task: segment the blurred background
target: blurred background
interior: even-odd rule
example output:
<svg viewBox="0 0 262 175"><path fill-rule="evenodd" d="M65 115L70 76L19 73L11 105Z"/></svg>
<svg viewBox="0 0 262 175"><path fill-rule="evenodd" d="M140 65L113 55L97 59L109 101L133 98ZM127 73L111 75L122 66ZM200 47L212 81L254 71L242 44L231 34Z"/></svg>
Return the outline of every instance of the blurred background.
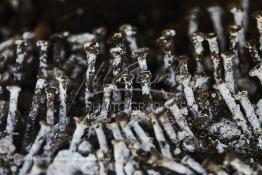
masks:
<svg viewBox="0 0 262 175"><path fill-rule="evenodd" d="M9 34L20 33L30 30L41 30L37 28L45 28L46 32L45 34L52 33L59 31L67 30L73 33L91 31L94 27L101 26L106 26L109 32L116 30L119 25L127 22L137 26L142 30L163 28L166 25L173 25L181 22L192 7L200 7L201 11L201 15L205 16L205 8L211 5L218 4L223 6L227 2L227 6L235 1L221 0L140 0L0 0L0 14L1 36ZM262 1L258 0L251 0L251 8L254 9L261 7Z"/></svg>
<svg viewBox="0 0 262 175"><path fill-rule="evenodd" d="M212 5L220 5L225 8L223 22L228 20L232 21L232 16L227 9L231 4L238 3L238 1L218 0L131 0L0 0L0 39L4 40L12 36L28 31L35 31L37 39L46 39L50 34L67 30L72 33L91 32L95 27L105 26L109 35L118 30L119 25L125 23L129 23L137 27L140 34L146 38L139 38L142 43L151 46L152 42L152 36L159 35L160 31L168 27L175 28L178 34L177 41L183 41L187 33L187 16L192 8L197 7L201 9L199 14L200 22L199 30L203 32L213 31L211 22L205 7ZM262 7L262 1L258 0L251 0L251 9L255 10ZM177 51L183 53L184 48L178 45ZM250 20L251 24L255 24L255 20Z"/></svg>

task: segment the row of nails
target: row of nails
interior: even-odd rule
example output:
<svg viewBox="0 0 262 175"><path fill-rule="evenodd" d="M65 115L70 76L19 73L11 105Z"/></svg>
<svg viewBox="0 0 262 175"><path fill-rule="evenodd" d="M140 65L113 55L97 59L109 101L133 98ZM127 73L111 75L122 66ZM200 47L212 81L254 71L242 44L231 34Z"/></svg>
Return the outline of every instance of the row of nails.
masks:
<svg viewBox="0 0 262 175"><path fill-rule="evenodd" d="M252 106L245 92L241 92L234 96L235 92L233 73L233 60L235 55L231 53L221 53L224 64L225 78L220 77L219 70L214 70L214 77L217 78L217 87L219 91L232 113L233 118L237 124L247 136L252 135L247 123L249 123L255 135L261 136L261 127L259 127L259 122ZM132 38L127 32L127 37L134 56L138 61L141 70L142 86L142 93L147 97L149 104L152 99L152 95L150 91L150 78L151 74L146 64L147 49L137 49ZM180 67L179 83L183 86L183 93L185 94L188 106L192 113L196 116L198 115L198 109L193 90L189 83L191 77L189 74L185 56L181 56L176 58L178 59ZM6 132L10 135L14 132L17 107L17 100L21 89L17 86L9 86L8 89L10 91L9 110L7 120ZM67 82L65 77L62 76L57 78L59 82L59 97L60 101L59 116L59 123L58 127L60 132L64 132L67 121L66 116L66 90ZM170 147L166 140L154 114L149 116L158 142L160 146L161 153L164 157L171 158ZM169 109L184 132L184 136L179 137L191 139L195 137L188 124L177 105L173 104ZM32 104L32 109L29 115L29 120L33 120L28 125L28 127L35 122L38 108L40 104L39 99L39 93L38 89L44 89L43 82L46 79L39 78L37 82ZM132 121L131 126L135 131L142 143L142 148L147 151L155 147L151 142L151 138L148 137L145 132L137 121ZM113 143L115 152L114 156L116 161L115 166L119 175L123 170L123 162L121 153L129 150L122 141L114 141ZM195 32L192 37L196 55L195 58L197 62L197 73L204 72L202 67L201 56L203 51L200 44L205 39ZM98 123L95 129L102 153L98 151L97 155L102 155L102 161L109 148L102 126L102 123ZM173 161L158 159L156 165L168 168L179 173L192 173L191 170ZM219 61L220 57L218 47L216 41L216 37L209 36L207 39L210 48L212 60L215 66L214 69L219 69ZM111 92L116 90L115 85L109 85L104 88L104 100L103 108L99 115L107 117L110 103ZM39 44L41 50L40 61L40 75L45 77L47 76L46 53L47 49L46 42ZM32 156L38 152L40 148L42 135L48 133L41 128L27 156ZM21 45L18 45L17 54L17 64L15 72L15 80L21 80L21 62L23 55L21 52ZM88 63L87 76L93 76L95 56L88 55L93 51L87 50ZM76 130L71 143L70 150L75 150L80 138L83 134L83 130ZM116 125L112 124L111 127L115 140L121 140L121 136ZM261 77L261 67L256 67L249 74ZM114 55L115 62L113 64L116 68L114 72L117 74L118 72L117 66L121 55ZM231 166L236 167L241 171L248 171L239 168L239 161L229 160ZM191 145L185 142L183 147L189 151L193 151L195 144ZM49 111L48 120L53 126L54 122L54 117L53 113ZM170 124L168 121L166 127L169 128L169 132L172 139L176 140L176 136L173 131L170 131ZM48 105L53 107L53 100L52 95L47 96ZM250 51L256 59L258 59L257 51L254 52L254 46L252 46ZM21 172L28 171L28 163L24 163ZM240 107L236 100L240 101L241 106L244 108L246 120L243 113L240 109ZM115 47L112 54L118 54L118 49L122 47ZM127 88L132 88L132 81L127 81ZM100 166L108 166L103 160ZM170 62L171 59L165 58L165 63ZM132 137L128 129L125 131ZM89 94L87 94L85 99L89 99ZM239 42L244 43L243 37ZM239 19L235 19L237 24ZM169 64L165 64L167 69ZM222 83L223 79L225 79L225 83ZM250 45L247 46L250 50ZM175 168L175 165L180 168ZM232 13L238 13L234 11ZM87 47L89 50L91 47ZM48 109L53 109L48 107Z"/></svg>

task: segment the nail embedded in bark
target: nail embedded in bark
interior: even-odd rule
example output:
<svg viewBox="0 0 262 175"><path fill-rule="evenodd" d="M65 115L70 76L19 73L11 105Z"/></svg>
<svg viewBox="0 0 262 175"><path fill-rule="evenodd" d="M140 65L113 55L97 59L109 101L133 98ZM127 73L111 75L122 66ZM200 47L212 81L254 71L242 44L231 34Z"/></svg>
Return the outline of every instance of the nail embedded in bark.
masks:
<svg viewBox="0 0 262 175"><path fill-rule="evenodd" d="M213 75L214 73L214 78L216 82L216 84L218 84L222 82L223 80L223 69L220 56L218 55L220 54L211 53L211 57L213 64L214 71Z"/></svg>
<svg viewBox="0 0 262 175"><path fill-rule="evenodd" d="M248 92L246 91L240 91L241 92L237 92L239 93L235 95L235 98L240 101L242 107L243 107L246 114L246 117L251 126L253 131L256 136L260 136L262 134L262 130L260 124L260 123L256 115L253 107L248 97Z"/></svg>
<svg viewBox="0 0 262 175"><path fill-rule="evenodd" d="M126 175L133 175L131 174L143 175L143 172L139 169L141 169L141 165L140 165L138 160L137 159L137 152L139 148L135 146L134 145L138 142L134 140L125 140L127 141L121 140L121 145L123 148L122 158L125 160L124 165L124 170Z"/></svg>
<svg viewBox="0 0 262 175"><path fill-rule="evenodd" d="M119 28L120 32L122 32L126 39L128 43L129 47L131 51L136 50L138 48L137 43L136 37L137 31L136 27L134 27L128 24L123 24L125 25L121 25Z"/></svg>
<svg viewBox="0 0 262 175"><path fill-rule="evenodd" d="M34 127L37 116L39 111L40 105L40 99L42 95L42 92L46 85L46 78L44 77L39 76L36 83L35 90L32 101L32 103L29 114L28 115L27 121L26 128L23 140L23 142L22 146L23 150L27 151L28 147L32 140L31 135L31 131Z"/></svg>
<svg viewBox="0 0 262 175"><path fill-rule="evenodd" d="M114 33L112 37L110 38L109 42L112 46L113 47L120 47L123 51L124 56L126 54L125 39L122 33L118 32L119 33Z"/></svg>
<svg viewBox="0 0 262 175"><path fill-rule="evenodd" d="M173 29L166 29L161 32L161 35L157 41L157 42L161 48L162 52L165 54L169 54L171 56L172 53L174 56L174 50L175 48L174 43L174 39L176 35L176 31ZM173 63L173 59L172 61L169 57L169 59L164 59L164 64L165 68L171 67L170 66L170 64Z"/></svg>
<svg viewBox="0 0 262 175"><path fill-rule="evenodd" d="M177 136L177 135L173 127L171 122L168 117L168 115L165 111L165 113L161 115L159 119L160 119L161 123L167 134L172 143L176 144L177 145L178 145L178 141L179 143Z"/></svg>
<svg viewBox="0 0 262 175"><path fill-rule="evenodd" d="M228 28L230 45L229 47L231 52L232 50L235 54L234 65L233 69L235 70L235 76L236 78L240 77L239 62L240 64L239 53L239 33L241 29L241 27L237 25L230 25Z"/></svg>
<svg viewBox="0 0 262 175"><path fill-rule="evenodd" d="M155 114L154 113L150 113L149 115L151 123L153 126L154 132L160 148L161 150L162 156L167 158L172 159L173 157L170 150L170 146L167 141L165 137L162 129L159 123Z"/></svg>
<svg viewBox="0 0 262 175"><path fill-rule="evenodd" d="M84 122L86 121L81 121L81 120L75 117L74 120L75 120L76 128L73 135L69 148L70 151L75 152L76 152L83 136L85 131L88 127L87 123Z"/></svg>
<svg viewBox="0 0 262 175"><path fill-rule="evenodd" d="M262 11L259 11L255 12L253 16L256 18L257 26L257 28L259 32L259 49L262 53Z"/></svg>
<svg viewBox="0 0 262 175"><path fill-rule="evenodd" d="M221 18L223 11L221 8L222 7L216 6L212 6L208 8L208 13L209 11L212 21L213 25L217 35L218 35L218 39L220 43L221 49L222 51L225 50L225 40L224 31Z"/></svg>
<svg viewBox="0 0 262 175"><path fill-rule="evenodd" d="M238 54L238 52L239 48L238 50L239 40L239 33L241 29L242 28L238 25L229 25L228 30L229 35L230 47L229 45L230 49L231 50L236 53L237 56Z"/></svg>
<svg viewBox="0 0 262 175"><path fill-rule="evenodd" d="M168 169L175 172L179 174L184 174L191 175L195 174L191 169L186 166L171 159L160 158L156 156L153 155L151 159L153 160L150 160L153 164L154 167L159 167Z"/></svg>
<svg viewBox="0 0 262 175"><path fill-rule="evenodd" d="M119 123L121 127L121 128L125 134L126 138L129 140L136 140L136 138L133 132L128 124L128 119L126 118L121 118L119 121Z"/></svg>
<svg viewBox="0 0 262 175"><path fill-rule="evenodd" d="M139 123L139 119L134 116L133 115L131 122L130 120L129 124L133 129L138 137L141 143L141 146L144 151L151 151L152 148L156 148L155 147L152 141L152 138L149 137L143 129Z"/></svg>
<svg viewBox="0 0 262 175"><path fill-rule="evenodd" d="M236 25L240 26L240 30L238 34L239 40L239 50L242 55L244 52L243 46L246 40L245 39L245 35L243 27L243 18L244 16L243 9L239 7L234 6L236 7L234 7L229 11L233 14L234 20Z"/></svg>
<svg viewBox="0 0 262 175"><path fill-rule="evenodd" d="M148 111L152 111L153 109L153 100L151 92L151 82L150 84L151 76L151 72L149 71L141 71L140 74L142 90L142 94L145 100L144 102L146 103L146 110Z"/></svg>
<svg viewBox="0 0 262 175"><path fill-rule="evenodd" d="M112 140L112 143L114 151L114 156L115 164L114 162L115 171L116 175L124 175L126 174L124 170L124 166L128 159L130 151L129 150L126 146L125 141L121 140Z"/></svg>
<svg viewBox="0 0 262 175"><path fill-rule="evenodd" d="M137 139L132 139L134 140L130 139L132 140L126 140L127 147L129 148L131 155L131 156L134 160L138 160L136 158L140 157L139 156L139 150L142 151L140 150L144 151L142 147L141 146L141 145Z"/></svg>
<svg viewBox="0 0 262 175"><path fill-rule="evenodd" d="M116 76L120 73L122 68L122 64L123 50L119 47L114 47L116 48L111 48L110 50L110 54L111 54L113 58L112 62L113 70L113 75Z"/></svg>
<svg viewBox="0 0 262 175"><path fill-rule="evenodd" d="M48 73L47 68L47 59L48 45L48 41L40 40L41 41L37 41L37 46L39 49L39 56L40 54L39 61L39 73L38 75L42 76L47 78Z"/></svg>
<svg viewBox="0 0 262 175"><path fill-rule="evenodd" d="M177 104L176 104L174 99L171 99L167 101L166 100L165 104L164 104L167 109L169 109L171 113L174 118L174 119L181 129L186 132L189 136L194 137L194 135L189 126L187 121L183 115L182 115L181 111L178 106Z"/></svg>
<svg viewBox="0 0 262 175"><path fill-rule="evenodd" d="M100 112L100 116L102 119L106 119L107 118L110 107L111 99L111 95L112 91L118 90L117 89L117 87L113 84L106 84L104 87L103 99L102 108Z"/></svg>
<svg viewBox="0 0 262 175"><path fill-rule="evenodd" d="M93 125L94 128L96 133L97 139L98 137L99 147L100 149L107 152L109 150L108 145L106 138L105 133L103 129L103 124L101 123L97 123Z"/></svg>
<svg viewBox="0 0 262 175"><path fill-rule="evenodd" d="M132 54L138 61L140 69L140 74L142 90L142 94L145 99L146 105L146 110L151 111L152 111L153 104L152 102L151 85L151 81L150 83L151 77L151 73L148 69L147 65L146 58L149 52L149 49L147 48L140 48L133 51Z"/></svg>
<svg viewBox="0 0 262 175"><path fill-rule="evenodd" d="M31 168L33 163L33 159L36 154L38 154L45 140L45 137L47 133L51 130L51 126L48 125L43 122L40 122L40 129L36 138L29 152L25 157L25 160L23 165L19 172L19 175L23 175L28 173L29 172Z"/></svg>
<svg viewBox="0 0 262 175"><path fill-rule="evenodd" d="M104 132L102 123L97 123L92 126L96 129L95 130L99 145L99 149L96 152L96 154L98 158L99 170L99 174L101 174L106 175L108 171L109 162L111 159L111 157L109 151L108 145L105 134Z"/></svg>
<svg viewBox="0 0 262 175"><path fill-rule="evenodd" d="M189 74L185 74L187 75L179 75L177 78L179 83L182 84L183 88L183 92L184 92L188 107L189 107L189 109L192 113L194 117L196 117L198 112L198 104L197 104L194 96L194 92L192 88L190 86L191 75Z"/></svg>
<svg viewBox="0 0 262 175"><path fill-rule="evenodd" d="M108 161L109 161L107 156L103 149L99 149L96 151L96 155L98 159L99 171L99 175L107 175L109 170L107 169L109 169L108 166Z"/></svg>
<svg viewBox="0 0 262 175"><path fill-rule="evenodd" d="M211 59L213 63L213 67L214 73L213 73L216 83L219 83L217 82L222 81L222 69L221 60L219 56L219 49L217 41L217 35L214 33L210 33L206 35L205 38L207 40L210 52L211 52ZM196 83L197 85L197 82Z"/></svg>
<svg viewBox="0 0 262 175"><path fill-rule="evenodd" d="M62 75L63 76L57 76L56 78L59 84L59 123L58 121L59 132L61 133L65 132L66 127L68 118L67 113L66 101L67 85L67 81L68 83L67 77Z"/></svg>
<svg viewBox="0 0 262 175"><path fill-rule="evenodd" d="M98 157L99 170L99 174L104 175L108 174L108 168L109 162L111 158L109 154L109 150L108 145L102 123L97 123L92 126L96 129L95 130L99 145L99 149L96 151L97 159Z"/></svg>
<svg viewBox="0 0 262 175"><path fill-rule="evenodd" d="M261 58L259 54L258 50L256 46L255 40L249 40L251 41L247 41L244 46L247 48L249 53L253 60L253 62L256 66L256 64L260 64L261 62Z"/></svg>
<svg viewBox="0 0 262 175"><path fill-rule="evenodd" d="M179 75L185 75L189 74L187 62L189 59L186 55L183 55L176 57L176 59L179 63Z"/></svg>
<svg viewBox="0 0 262 175"><path fill-rule="evenodd" d="M123 136L122 136L120 128L118 122L113 122L109 124L108 123L108 128L112 131L114 139L117 140L123 140Z"/></svg>
<svg viewBox="0 0 262 175"><path fill-rule="evenodd" d="M221 83L217 86L219 91L226 103L228 107L232 114L232 118L236 121L237 125L241 128L244 133L248 138L252 135L250 130L244 117L242 111L241 113L240 107L236 102L234 97L232 97L232 96L226 84L227 83Z"/></svg>
<svg viewBox="0 0 262 175"><path fill-rule="evenodd" d="M96 42L87 42L89 43L85 43L84 47L85 53L86 51L87 61L86 79L85 84L86 88L85 89L85 99L86 111L89 113L91 109L91 104L90 100L92 91L91 92L90 85L91 81L94 76L95 72L95 67L97 56L98 53L99 55L98 47L98 43Z"/></svg>
<svg viewBox="0 0 262 175"><path fill-rule="evenodd" d="M203 47L203 42L205 38L203 33L199 32L195 33L191 36L191 41L192 41L195 52L195 58L197 66L197 73L201 73L204 72L203 57L204 48Z"/></svg>
<svg viewBox="0 0 262 175"><path fill-rule="evenodd" d="M50 125L50 126L54 126L55 122L55 117L54 119L55 115L54 117L55 109L54 100L56 89L53 87L47 87L45 90L46 95L47 99L46 105L47 103L46 119L46 123Z"/></svg>
<svg viewBox="0 0 262 175"><path fill-rule="evenodd" d="M207 175L208 174L207 172L201 164L196 161L191 157L188 155L186 155L186 157L185 155L181 161L181 163L182 163L189 166L191 168L198 173L203 175Z"/></svg>
<svg viewBox="0 0 262 175"><path fill-rule="evenodd" d="M7 86L7 90L8 90L10 94L9 101L9 109L7 118L7 122L6 126L5 131L12 142L13 138L12 136L16 126L17 120L17 116L18 100L19 94L21 90L21 88L17 86Z"/></svg>
<svg viewBox="0 0 262 175"><path fill-rule="evenodd" d="M126 114L130 114L132 110L132 101L133 83L134 75L132 74L122 74L121 78L124 80L125 86L125 98L124 107L124 111Z"/></svg>
<svg viewBox="0 0 262 175"><path fill-rule="evenodd" d="M135 58L138 60L139 66L141 71L147 71L148 69L147 65L146 58L149 52L149 49L147 48L141 48L134 50L132 53L132 54L134 57Z"/></svg>
<svg viewBox="0 0 262 175"><path fill-rule="evenodd" d="M205 40L207 40L209 45L209 49L211 53L219 54L219 48L217 40L217 35L214 33L207 33L209 34L205 35Z"/></svg>
<svg viewBox="0 0 262 175"><path fill-rule="evenodd" d="M237 25L230 25L228 28L230 45L229 46L230 50L234 52L236 56L234 60L234 66L235 74L236 78L240 77L239 64L240 63L239 56L239 33L241 29L241 27Z"/></svg>
<svg viewBox="0 0 262 175"><path fill-rule="evenodd" d="M115 47L110 49L110 54L112 55L113 59L111 65L112 63L113 69L113 77L115 83L120 81L121 79L122 78L118 76L124 71L122 69L124 64L123 61L124 52L123 51L120 47ZM121 95L120 91L113 91L113 101L117 103L120 103L121 99Z"/></svg>
<svg viewBox="0 0 262 175"><path fill-rule="evenodd" d="M225 82L227 85L227 87L232 94L235 94L235 84L236 82L234 76L233 68L233 64L235 57L235 56L234 52L225 52L221 54L221 56L223 59L224 66Z"/></svg>
<svg viewBox="0 0 262 175"><path fill-rule="evenodd" d="M169 29L163 31L161 37L158 38L157 42L161 49L164 55L163 57L164 65L164 70L168 75L168 79L167 79L169 86L170 84L173 88L176 84L176 78L174 64L174 56L175 58L174 51L174 37L176 33L175 30Z"/></svg>
<svg viewBox="0 0 262 175"><path fill-rule="evenodd" d="M13 72L14 76L14 80L20 82L21 82L22 78L22 72L23 64L25 57L25 48L27 45L27 43L25 41L21 40L16 40L15 45L16 43L16 52L17 56L15 65L14 74Z"/></svg>
<svg viewBox="0 0 262 175"><path fill-rule="evenodd" d="M183 92L184 92L186 99L188 107L189 105L190 110L194 116L197 116L198 108L198 106L195 100L193 89L190 86L190 82L191 76L188 71L188 68L187 63L188 57L183 55L176 58L179 62L180 68L180 75L177 76L177 79L180 84L182 84L183 88Z"/></svg>

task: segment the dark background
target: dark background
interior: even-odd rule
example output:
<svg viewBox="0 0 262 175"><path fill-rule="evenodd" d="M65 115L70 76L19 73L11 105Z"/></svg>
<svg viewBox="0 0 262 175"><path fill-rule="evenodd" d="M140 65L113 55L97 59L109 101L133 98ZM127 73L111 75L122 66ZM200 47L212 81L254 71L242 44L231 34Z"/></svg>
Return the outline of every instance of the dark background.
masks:
<svg viewBox="0 0 262 175"><path fill-rule="evenodd" d="M202 15L204 16L206 7L210 5L217 4L224 6L225 2L229 5L235 1L219 0L141 0L0 0L0 21L1 27L11 27L12 31L17 33L26 31L27 30L35 30L40 25L45 25L51 33L58 31L67 30L74 32L82 32L91 31L94 27L103 25L107 27L108 31L115 31L119 24L126 23L130 23L139 27L143 27L144 29L153 28L159 29L160 25L162 29L165 25L175 24L181 22L190 8L197 6L201 8ZM252 10L261 7L262 1L260 0L251 0Z"/></svg>
<svg viewBox="0 0 262 175"><path fill-rule="evenodd" d="M187 22L186 17L190 9L198 6L201 10L199 15L200 21L200 26L199 30L203 32L208 32L213 31L212 24L210 20L209 15L206 11L206 8L211 5L221 5L224 9L223 24L228 24L227 20L233 22L233 18L228 9L230 5L237 4L240 0L180 0L0 0L0 38L3 40L16 34L21 34L28 30L36 32L37 39L47 39L51 33L60 32L66 30L72 33L87 32L91 32L96 27L105 26L109 35L118 30L119 24L128 23L137 26L138 32L141 36L138 38L141 45L145 45L152 46L156 36L159 36L160 32L167 27L176 29L178 35L176 41L184 43L187 32ZM262 5L262 0L250 0L251 7L251 11L259 9ZM178 53L184 53L187 51L178 45L177 49ZM250 20L251 24L255 25L255 20Z"/></svg>

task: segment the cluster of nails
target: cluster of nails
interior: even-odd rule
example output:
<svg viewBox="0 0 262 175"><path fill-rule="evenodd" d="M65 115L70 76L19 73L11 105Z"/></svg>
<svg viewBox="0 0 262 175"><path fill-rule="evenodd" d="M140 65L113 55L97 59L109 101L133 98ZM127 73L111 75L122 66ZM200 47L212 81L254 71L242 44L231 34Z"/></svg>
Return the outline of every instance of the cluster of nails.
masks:
<svg viewBox="0 0 262 175"><path fill-rule="evenodd" d="M109 62L112 71L110 75L114 83L98 85L91 82L96 76L97 59L106 52L105 38L106 34L105 28L97 28L93 34L87 33L75 35L66 32L52 35L50 41L36 41L39 54L38 73L30 111L26 116L26 123L24 133L16 133L17 122L22 118L18 108L18 101L21 90L21 85L26 76L23 70L25 66L33 64L34 40L34 33L26 32L20 39L13 38L0 44L1 59L0 110L1 129L0 150L1 158L0 165L0 174L98 174L102 175L111 174L123 175L146 174L154 175L163 174L213 174L224 175L233 173L248 175L254 175L262 172L262 167L259 163L259 156L262 149L262 99L255 104L251 103L248 94L260 87L254 83L250 77L258 77L262 86L262 61L259 53L262 52L262 12L255 12L255 17L259 34L259 50L254 41L245 41L245 34L248 29L249 11L249 0L243 0L242 8L235 6L230 10L234 18L234 24L228 27L229 37L229 51L225 52L226 48L226 41L222 24L222 9L218 6L209 7L208 11L214 25L215 33L204 34L198 31L198 8L193 9L189 16L189 35L192 41L193 61L197 67L193 77L188 67L189 58L185 55L176 56L174 50L175 45L174 40L176 33L173 29L164 30L156 41L161 51L160 56L164 66L162 71L167 74L165 83L170 87L168 92L162 89L161 95L165 106L154 108L154 95L151 89L151 80L152 74L148 66L147 60L149 48L138 48L136 28L130 25L122 25L109 41L111 58ZM72 121L68 111L67 94L70 88L75 88L74 84L83 69L85 70L84 93L84 103L85 113L83 117L78 116ZM144 110L132 110L134 77L139 75L141 82L141 90L142 100L146 107ZM94 93L103 87L102 109L95 111L91 110L91 106L96 97ZM124 100L124 110L116 113L108 111L112 101L116 103ZM39 121L40 127L35 137L32 133L38 120L41 109L45 109L45 121ZM223 159L218 163L215 156L206 157L201 162L196 153L210 155L222 155ZM52 45L53 67L51 70L47 63L49 50ZM242 65L243 61L246 57L248 51L253 66L250 70L250 65ZM64 42L68 44L72 53L69 58L70 62L66 61L66 49ZM21 149L13 140L16 134L22 137ZM129 72L128 65L139 63L139 70ZM124 82L124 97L119 90L119 82ZM204 41L209 45L209 54L205 56ZM250 159L243 160L229 151ZM12 56L16 57L15 64L10 64ZM71 128L72 123L76 126L73 132L67 131ZM9 101L3 97L9 90ZM225 116L219 112L228 110ZM11 46L16 45L16 50Z"/></svg>

